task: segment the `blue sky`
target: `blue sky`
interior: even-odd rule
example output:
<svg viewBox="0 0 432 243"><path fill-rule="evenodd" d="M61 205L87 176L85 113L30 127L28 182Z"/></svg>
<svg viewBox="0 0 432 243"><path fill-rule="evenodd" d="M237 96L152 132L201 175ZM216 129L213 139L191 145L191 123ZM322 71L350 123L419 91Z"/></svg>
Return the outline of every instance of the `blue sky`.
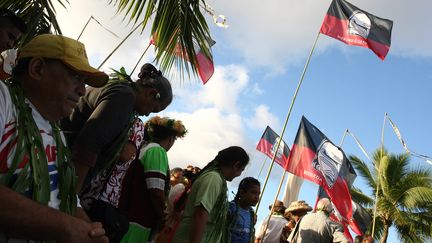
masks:
<svg viewBox="0 0 432 243"><path fill-rule="evenodd" d="M257 176L265 156L254 149L267 124L279 134L307 57L330 2L313 0L295 1L291 0L246 1L208 0L217 13L227 16L229 28L219 28L208 19L216 44L213 49L216 71L211 80L204 86L196 79L181 81L172 76L175 100L162 114L183 120L190 133L183 140L179 140L169 153L171 167L193 164L202 167L215 156L220 149L232 145L241 145L247 149L252 159L245 176ZM429 15L432 2L425 0L408 1L396 0L351 0L352 4L377 16L393 20L392 45L386 60L382 62L371 50L346 45L330 37L320 36L285 132L284 139L290 147L303 114L335 143L339 144L345 129L352 131L359 139L369 153L379 147L384 116L387 111L398 127L409 148L417 153L432 155L430 138L432 134L430 104L430 93L432 89L432 48L429 43L432 38ZM91 14L106 27L123 37L129 32L132 26L122 21L122 16L115 17L115 8L103 0L95 1L74 0L65 11L57 6L60 25L65 35L76 38ZM97 65L111 52L120 40L92 22L84 33L81 39L85 44L92 64ZM149 36L146 29L142 34L136 33L113 56L102 69L124 66L130 72L147 45ZM258 214L260 220L268 214L267 206L273 201L282 172L281 168L275 165ZM404 153L403 149L387 121L385 128L384 144L392 153ZM298 197L314 205L317 188L313 183L305 182ZM346 154L366 159L351 137L346 137L343 148ZM423 160L412 157L412 166L432 167ZM144 61L151 62L155 56L151 48ZM353 184L367 191L360 177ZM388 242L398 242L396 233L391 232ZM230 183L231 190L235 191L240 178ZM264 174L260 178L264 182Z"/></svg>

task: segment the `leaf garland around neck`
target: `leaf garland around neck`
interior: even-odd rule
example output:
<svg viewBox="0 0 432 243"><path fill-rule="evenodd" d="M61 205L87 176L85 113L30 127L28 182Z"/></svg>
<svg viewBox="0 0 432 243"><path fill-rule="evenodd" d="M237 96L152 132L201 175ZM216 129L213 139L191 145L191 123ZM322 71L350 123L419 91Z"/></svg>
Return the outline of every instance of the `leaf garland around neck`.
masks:
<svg viewBox="0 0 432 243"><path fill-rule="evenodd" d="M220 235L222 242L228 242L229 234L229 226L227 221L228 203L228 198L227 191L228 193L227 185L226 181L221 171L219 166L219 162L214 160L210 166L206 168L204 168L200 176L208 173L212 171L217 172L223 181L221 192L218 196L216 201L210 214L213 216L214 225L213 230L208 233L211 240L213 237L217 237Z"/></svg>
<svg viewBox="0 0 432 243"><path fill-rule="evenodd" d="M14 190L20 193L25 193L29 188L32 192L32 197L35 201L47 206L50 199L50 178L48 170L48 163L42 137L32 115L32 110L26 100L22 88L16 80L10 79L6 83L9 89L12 101L16 108L17 138L16 151L10 167L7 174L1 182L1 184L9 186ZM75 171L70 159L70 152L66 147L61 137L61 132L57 124L51 123L52 130L57 150L57 165L59 185L60 207L60 211L70 214L74 214L76 209L76 192L75 194L76 180ZM18 166L27 156L29 161L19 173L15 182L11 183L11 179Z"/></svg>

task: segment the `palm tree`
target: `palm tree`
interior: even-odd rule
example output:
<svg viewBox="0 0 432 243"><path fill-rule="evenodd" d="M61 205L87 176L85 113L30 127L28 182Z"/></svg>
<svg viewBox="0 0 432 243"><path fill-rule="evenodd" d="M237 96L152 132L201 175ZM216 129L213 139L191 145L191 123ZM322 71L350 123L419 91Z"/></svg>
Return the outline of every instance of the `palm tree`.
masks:
<svg viewBox="0 0 432 243"><path fill-rule="evenodd" d="M138 1L132 0L108 0L110 4L116 6L118 11L124 14L124 19L129 18L129 23L140 24L144 30L151 18L153 22L151 30L151 35L156 47L156 62L159 63L162 70L170 70L174 64L182 74L185 70L189 76L191 70L195 76L197 73L197 63L196 54L198 50L203 53L209 58L212 59L210 44L211 40L209 28L203 14L206 4L204 0L142 0ZM61 34L61 30L56 18L56 12L52 0L0 0L0 7L9 9L14 11L26 21L29 25L29 31L24 37L21 43L26 43L33 37L38 34L49 33L52 26L55 33ZM57 0L64 8L69 1L67 0Z"/></svg>
<svg viewBox="0 0 432 243"><path fill-rule="evenodd" d="M371 211L375 202L375 197L378 183L378 199L376 215L376 224L374 238L379 239L381 243L386 243L390 227L394 226L400 238L404 242L430 242L432 230L432 179L430 170L420 167L414 169L410 164L410 156L407 154L390 154L384 149L379 149L374 152L373 157L374 166L369 166L364 162L355 156L350 156L350 159L357 171L365 180L373 194L372 198L366 195L356 187L352 189L352 199Z"/></svg>
<svg viewBox="0 0 432 243"><path fill-rule="evenodd" d="M205 8L206 4L204 0L144 0L140 1L130 0L109 0L109 3L117 6L117 11L125 14L125 18L129 17L129 22L139 23L140 20L144 29L151 17L153 20L151 31L151 35L156 47L156 60L160 65L162 70L169 70L174 64L179 69L181 74L185 70L189 76L191 70L196 76L198 67L196 56L198 50L203 53L212 60L210 41L212 42L208 25L202 12Z"/></svg>

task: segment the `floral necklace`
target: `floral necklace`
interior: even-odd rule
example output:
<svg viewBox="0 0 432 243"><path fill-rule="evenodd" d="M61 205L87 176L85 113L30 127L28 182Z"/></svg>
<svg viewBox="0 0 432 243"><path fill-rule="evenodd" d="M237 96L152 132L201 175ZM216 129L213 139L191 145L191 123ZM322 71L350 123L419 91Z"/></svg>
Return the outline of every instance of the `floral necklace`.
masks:
<svg viewBox="0 0 432 243"><path fill-rule="evenodd" d="M1 184L9 186L14 190L20 193L23 193L30 188L32 192L32 199L46 206L50 199L50 183L47 158L41 135L39 130L32 116L32 110L26 102L22 89L18 83L14 79L9 79L6 83L9 89L11 95L12 101L15 106L17 115L17 141L14 158L6 176L0 181ZM72 215L75 213L77 201L76 194L76 179L75 170L70 159L70 152L65 146L61 137L61 131L56 123L51 123L53 135L56 144L57 154L57 167L58 171L60 207L61 211ZM17 178L12 185L10 181L19 164L27 156L29 161L18 174Z"/></svg>

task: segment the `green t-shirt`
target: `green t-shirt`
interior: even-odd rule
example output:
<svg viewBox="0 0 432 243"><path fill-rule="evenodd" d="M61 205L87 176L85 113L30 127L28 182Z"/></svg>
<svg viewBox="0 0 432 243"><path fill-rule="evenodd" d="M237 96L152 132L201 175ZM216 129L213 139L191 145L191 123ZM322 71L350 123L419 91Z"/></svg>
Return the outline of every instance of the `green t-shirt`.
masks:
<svg viewBox="0 0 432 243"><path fill-rule="evenodd" d="M158 144L154 143L150 143L150 144L143 148L140 153L141 156L140 161L144 169L144 173L147 187L147 189L157 189L165 191L167 185L166 182L168 174L169 168L167 154L165 149Z"/></svg>
<svg viewBox="0 0 432 243"><path fill-rule="evenodd" d="M216 243L221 241L221 234L213 234L211 239L209 233L214 229L214 220L215 214L220 213L212 210L217 200L220 193L227 193L226 191L222 191L225 181L217 171L211 171L200 176L194 183L188 196L188 197L184 213L180 224L173 239L173 243L189 242L189 234L190 230L193 230L192 219L195 207L202 205L209 214L208 220L206 226L201 243L202 242L209 242Z"/></svg>

